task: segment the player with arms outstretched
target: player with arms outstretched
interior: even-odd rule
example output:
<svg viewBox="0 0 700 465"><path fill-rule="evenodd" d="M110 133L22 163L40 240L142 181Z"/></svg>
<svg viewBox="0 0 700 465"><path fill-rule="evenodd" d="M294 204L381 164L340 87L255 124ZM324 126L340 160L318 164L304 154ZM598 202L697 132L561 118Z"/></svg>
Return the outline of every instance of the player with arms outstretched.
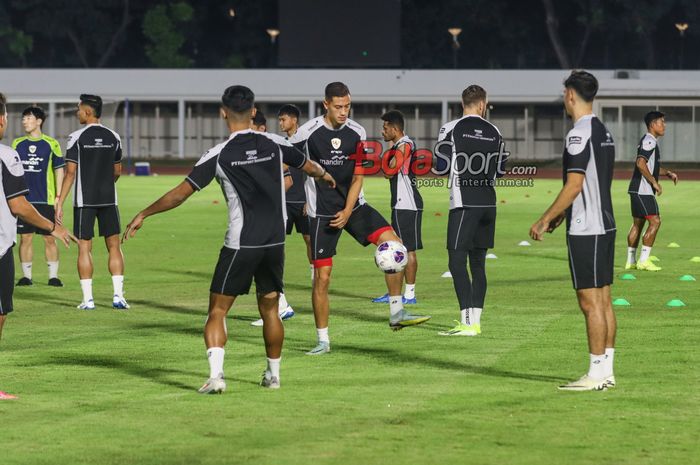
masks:
<svg viewBox="0 0 700 465"><path fill-rule="evenodd" d="M208 316L204 332L210 369L209 379L198 391L203 394L220 393L227 389L224 377L224 347L227 341L226 316L238 296L249 292L251 284L255 280L259 312L264 322L263 329L267 358L267 366L260 385L272 389L280 387L280 362L285 330L278 315L278 295L283 289L285 222L285 199L283 175L283 164L301 169L312 178L329 185L330 190L336 185L333 177L316 163L306 159L305 155L280 136L250 130L250 122L255 113L253 92L245 86L231 86L225 90L222 99L221 113L231 134L228 140L212 148L204 154L184 181L141 212L129 223L123 236L124 240L134 236L147 217L178 207L196 191L203 189L214 179L218 181L226 198L229 218L228 228L211 284Z"/></svg>

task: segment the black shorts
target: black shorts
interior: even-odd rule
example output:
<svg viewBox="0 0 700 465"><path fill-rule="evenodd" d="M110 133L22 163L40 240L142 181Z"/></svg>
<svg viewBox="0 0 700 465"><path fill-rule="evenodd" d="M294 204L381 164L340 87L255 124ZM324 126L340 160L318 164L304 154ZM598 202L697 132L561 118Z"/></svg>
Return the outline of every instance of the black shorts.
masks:
<svg viewBox="0 0 700 465"><path fill-rule="evenodd" d="M642 195L631 193L630 195L632 216L636 218L645 218L651 216L659 216L659 209L658 204L654 195Z"/></svg>
<svg viewBox="0 0 700 465"><path fill-rule="evenodd" d="M251 285L254 278L257 293L263 294L275 291L283 292L284 246L282 245L268 247L232 249L225 247L221 249L219 257L211 283L210 292L230 296L236 296L249 293Z"/></svg>
<svg viewBox="0 0 700 465"><path fill-rule="evenodd" d="M311 245L313 253L312 258L314 260L324 259L332 257L336 254L336 247L341 234L343 230L347 231L356 241L365 247L371 243L370 236L380 230L386 228L390 228L388 222L374 208L367 204L363 204L354 210L343 229L338 229L330 226L330 222L334 219L329 217L315 217L310 219L310 233Z"/></svg>
<svg viewBox="0 0 700 465"><path fill-rule="evenodd" d="M94 227L96 218L99 226L99 235L105 237L119 234L121 229L119 211L116 205L101 207L74 207L74 226L73 230L74 234L78 239L89 240L94 237Z"/></svg>
<svg viewBox="0 0 700 465"><path fill-rule="evenodd" d="M448 222L447 245L448 250L468 251L474 249L489 249L494 247L495 228L496 216L496 207L464 207L450 210Z"/></svg>
<svg viewBox="0 0 700 465"><path fill-rule="evenodd" d="M415 251L423 248L421 231L422 227L422 211L408 210L400 210L394 209L392 212L392 226L394 230L401 239L404 245L408 251Z"/></svg>
<svg viewBox="0 0 700 465"><path fill-rule="evenodd" d="M567 235L567 242L569 258L569 265L574 289L599 288L613 284L615 241L615 230L602 235L591 235L585 236Z"/></svg>
<svg viewBox="0 0 700 465"><path fill-rule="evenodd" d="M40 229L33 225L25 222L21 218L17 218L17 234L25 234L36 233L42 235L50 235L51 233L47 230ZM53 222L55 221L55 209L53 205L43 204L32 204L41 215Z"/></svg>
<svg viewBox="0 0 700 465"><path fill-rule="evenodd" d="M286 234L291 236L294 226L296 228L297 233L304 235L309 235L309 217L303 214L304 203L286 203L287 218L286 229Z"/></svg>
<svg viewBox="0 0 700 465"><path fill-rule="evenodd" d="M13 305L14 277L14 263L13 250L11 246L0 259L0 315L5 315L11 313L13 310Z"/></svg>

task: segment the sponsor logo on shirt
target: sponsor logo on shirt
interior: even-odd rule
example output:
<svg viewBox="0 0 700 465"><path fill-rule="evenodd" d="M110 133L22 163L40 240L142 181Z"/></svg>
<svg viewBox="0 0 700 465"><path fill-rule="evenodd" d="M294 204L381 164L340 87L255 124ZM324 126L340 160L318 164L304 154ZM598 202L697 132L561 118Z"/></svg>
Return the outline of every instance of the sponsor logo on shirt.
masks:
<svg viewBox="0 0 700 465"><path fill-rule="evenodd" d="M571 144L579 144L582 142L582 138L579 136L571 136L568 138L568 142L571 146Z"/></svg>
<svg viewBox="0 0 700 465"><path fill-rule="evenodd" d="M246 151L247 159L245 160L235 160L230 162L230 166L243 166L248 165L270 161L274 159L276 155L274 152L268 156L260 158L259 159L257 155L257 151ZM256 152L255 154L248 152Z"/></svg>
<svg viewBox="0 0 700 465"><path fill-rule="evenodd" d="M35 145L30 145L29 147L29 151L32 155L33 154L36 152L37 148L37 146Z"/></svg>

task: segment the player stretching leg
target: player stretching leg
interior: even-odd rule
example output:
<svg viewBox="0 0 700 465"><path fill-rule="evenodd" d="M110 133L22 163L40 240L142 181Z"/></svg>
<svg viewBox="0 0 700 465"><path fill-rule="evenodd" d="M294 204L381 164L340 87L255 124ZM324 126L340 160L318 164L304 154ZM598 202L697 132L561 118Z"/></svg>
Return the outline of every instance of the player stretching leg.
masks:
<svg viewBox="0 0 700 465"><path fill-rule="evenodd" d="M85 126L69 136L66 153L67 168L61 191L63 195L56 204L56 216L58 223L63 221L63 203L75 179L75 189L73 193L74 211L74 234L79 239L78 270L83 298L77 308L85 310L95 309L92 291L93 264L92 259L92 239L94 235L95 219L99 226L99 235L104 237L109 257L108 266L113 282L113 296L112 303L114 309L124 310L130 308L123 295L124 273L124 261L119 239L120 227L120 220L117 202L116 183L121 174L122 147L120 138L117 133L101 124L102 100L99 96L82 94L78 106L77 115L79 122Z"/></svg>
<svg viewBox="0 0 700 465"><path fill-rule="evenodd" d="M644 121L648 132L642 138L638 147L635 168L628 190L630 197L633 222L628 235L628 251L625 269L637 269L647 271L661 271L659 267L650 260L651 251L661 223L656 195L662 195L662 188L658 181L660 175L665 175L676 184L679 177L673 172L661 167L661 157L657 139L665 135L665 124L664 113L657 111L651 111L645 115ZM646 221L650 222L642 239L642 248L639 263L635 259L640 237Z"/></svg>
<svg viewBox="0 0 700 465"><path fill-rule="evenodd" d="M416 251L423 248L421 231L422 227L422 219L423 201L415 182L415 174L411 169L414 160L415 144L404 132L404 116L399 110L391 110L382 115L383 125L382 134L384 141L392 144L390 153L400 153L401 166L397 168L397 156L392 157L388 166L396 172L385 173L385 177L390 180L391 204L392 208L392 226L408 251L408 262L404 271L405 277L405 290L403 297L403 304L416 304L415 286L418 264ZM380 297L373 299L373 303L388 303L389 297L388 293Z"/></svg>
<svg viewBox="0 0 700 465"><path fill-rule="evenodd" d="M64 175L64 161L59 143L54 139L42 133L42 126L46 119L46 114L42 108L35 106L30 106L23 111L22 122L25 132L25 136L13 140L12 146L19 154L25 169L25 178L30 190L27 198L42 215L53 222L55 218L54 202L60 197L60 191ZM59 259L59 252L54 238L46 231L25 223L20 219L17 223L17 231L20 236L20 248L19 253L23 276L17 283L18 286L32 285L33 236L35 232L43 237L45 248L45 255L49 272L48 286L63 287L62 283L58 277Z"/></svg>
<svg viewBox="0 0 700 465"><path fill-rule="evenodd" d="M274 389L280 387L280 362L285 330L278 315L278 295L283 289L285 207L282 169L284 164L301 169L309 176L334 186L335 182L330 174L281 137L251 130L250 121L255 113L253 92L245 86L231 86L223 93L221 112L231 134L228 140L212 148L203 155L185 180L137 215L127 227L122 240L132 238L147 217L178 207L196 191L201 190L216 178L226 197L229 213L229 225L211 283L208 316L204 332L210 371L209 379L198 391L203 394L220 393L226 390L224 375L224 347L227 341L226 316L238 296L249 292L253 279L255 281L259 313L264 321L263 330L268 365L263 374L261 386Z"/></svg>
<svg viewBox="0 0 700 465"><path fill-rule="evenodd" d="M538 221L531 226L530 235L534 240L542 240L544 232L552 232L566 217L567 223L567 242L570 270L579 305L585 317L590 358L588 373L578 380L559 387L562 390L579 391L604 390L615 385L613 370L614 347L616 332L616 320L611 301L610 286L613 282L615 225L611 196L611 188L615 156L614 143L610 133L600 120L592 113L592 104L598 89L598 82L592 74L584 71L574 71L565 81L564 103L567 113L574 122L574 127L567 135L563 163L565 184L554 202Z"/></svg>
<svg viewBox="0 0 700 465"><path fill-rule="evenodd" d="M336 245L344 229L361 245L378 244L387 241L401 241L383 217L365 201L362 190L363 176L361 167L356 170L354 156L367 138L363 127L349 118L351 99L348 87L340 81L326 85L324 103L326 114L311 120L302 126L290 140L294 144L302 144L310 159L318 162L332 174L337 182L337 189L331 189L311 179L306 181L307 213L310 219L311 242L315 272L312 296L318 343L307 355L320 355L330 352L330 341L328 332L329 312L329 290L332 267L332 258L336 253ZM384 275L389 293L390 319L390 328L397 329L422 323L431 317L412 315L404 311L401 292L403 277L402 273Z"/></svg>
<svg viewBox="0 0 700 465"><path fill-rule="evenodd" d="M471 85L462 92L463 116L444 125L440 130L438 152L450 157L450 207L447 236L449 267L460 308L460 319L452 329L440 332L441 336L475 336L481 333L481 315L483 310L487 286L485 265L487 250L494 247L496 208L495 178L502 176L507 156L504 149L502 136L496 126L484 119L488 105L486 90L477 85Z"/></svg>

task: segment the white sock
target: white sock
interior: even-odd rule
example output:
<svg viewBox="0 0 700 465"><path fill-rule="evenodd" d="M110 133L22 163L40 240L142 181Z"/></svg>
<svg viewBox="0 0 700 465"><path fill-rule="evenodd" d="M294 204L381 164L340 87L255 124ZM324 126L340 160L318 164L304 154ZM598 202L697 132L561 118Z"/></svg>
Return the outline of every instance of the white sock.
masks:
<svg viewBox="0 0 700 465"><path fill-rule="evenodd" d="M406 284L405 287L404 297L408 300L408 299L412 299L415 298L415 284Z"/></svg>
<svg viewBox="0 0 700 465"><path fill-rule="evenodd" d="M207 350L207 355L210 367L210 378L215 378L221 376L223 377L224 370L223 369L225 350L221 347L212 347Z"/></svg>
<svg viewBox="0 0 700 465"><path fill-rule="evenodd" d="M460 322L465 325L469 324L468 321L469 313L469 309L462 309L460 312Z"/></svg>
<svg viewBox="0 0 700 465"><path fill-rule="evenodd" d="M58 273L59 263L58 261L53 261L51 262L47 262L49 275L49 279L56 278L58 277Z"/></svg>
<svg viewBox="0 0 700 465"><path fill-rule="evenodd" d="M32 278L32 262L21 262L21 266L23 273L24 277L25 277L31 280Z"/></svg>
<svg viewBox="0 0 700 465"><path fill-rule="evenodd" d="M310 275L312 282L314 279L314 268L313 264L311 264L309 265L310 271Z"/></svg>
<svg viewBox="0 0 700 465"><path fill-rule="evenodd" d="M278 310L280 313L286 310L286 309L289 305L286 299L285 294L281 292L280 294L279 292L279 297Z"/></svg>
<svg viewBox="0 0 700 465"><path fill-rule="evenodd" d="M613 368L614 356L615 349L613 348L606 348L605 351L606 361L605 359L606 371L606 377L613 376L614 372Z"/></svg>
<svg viewBox="0 0 700 465"><path fill-rule="evenodd" d="M92 279L81 279L80 281L80 285L82 290L83 296L83 303L87 303L88 301L93 300L92 287Z"/></svg>
<svg viewBox="0 0 700 465"><path fill-rule="evenodd" d="M280 380L280 367L281 357L276 359L267 358L267 370L265 371L269 372L271 377L276 377Z"/></svg>
<svg viewBox="0 0 700 465"><path fill-rule="evenodd" d="M640 259L639 258L640 263L642 263L646 261L650 257L651 253L652 247L642 246L641 250Z"/></svg>
<svg viewBox="0 0 700 465"><path fill-rule="evenodd" d="M597 380L601 380L606 378L606 371L605 373L606 363L605 364L606 354L598 355L590 354L590 361L588 375L591 378Z"/></svg>
<svg viewBox="0 0 700 465"><path fill-rule="evenodd" d="M328 327L324 328L317 328L317 334L318 342L323 342L330 343Z"/></svg>
<svg viewBox="0 0 700 465"><path fill-rule="evenodd" d="M479 325L480 325L480 320L483 309L481 308L472 308L472 315L473 319L471 319L472 324Z"/></svg>
<svg viewBox="0 0 700 465"><path fill-rule="evenodd" d="M124 276L122 275L113 275L112 278L114 291L114 295L121 298L123 297L123 288Z"/></svg>
<svg viewBox="0 0 700 465"><path fill-rule="evenodd" d="M636 251L637 251L636 247L628 247L627 250L628 254L627 255L627 263L630 264L635 264L636 262Z"/></svg>
<svg viewBox="0 0 700 465"><path fill-rule="evenodd" d="M401 295L397 296L389 296L390 314L391 318L398 316L403 309L403 305L402 296Z"/></svg>

